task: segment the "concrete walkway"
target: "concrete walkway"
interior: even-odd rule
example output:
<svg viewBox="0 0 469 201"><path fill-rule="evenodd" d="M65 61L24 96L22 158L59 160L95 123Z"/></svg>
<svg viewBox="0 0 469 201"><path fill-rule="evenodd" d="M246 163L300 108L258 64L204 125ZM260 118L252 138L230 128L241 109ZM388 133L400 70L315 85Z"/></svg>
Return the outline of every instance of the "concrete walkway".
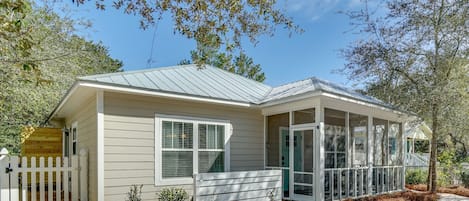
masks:
<svg viewBox="0 0 469 201"><path fill-rule="evenodd" d="M465 197L457 195L451 194L442 193L438 193L439 197L440 195L439 201L469 201L469 197Z"/></svg>

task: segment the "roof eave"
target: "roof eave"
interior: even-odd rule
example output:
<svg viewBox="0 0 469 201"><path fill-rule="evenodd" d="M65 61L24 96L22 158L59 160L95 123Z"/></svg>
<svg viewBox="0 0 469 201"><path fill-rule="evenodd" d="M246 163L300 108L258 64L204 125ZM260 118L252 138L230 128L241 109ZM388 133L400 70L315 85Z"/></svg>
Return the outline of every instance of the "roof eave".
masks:
<svg viewBox="0 0 469 201"><path fill-rule="evenodd" d="M286 97L262 103L258 106L263 107L267 107L286 103L290 102L318 96L323 96L335 98L341 97L340 98L345 100L346 101L364 104L371 107L376 107L383 110L387 110L396 112L400 114L404 114L410 116L415 116L415 114L405 111L401 110L397 108L391 107L383 103L384 104L379 104L369 101L362 100L349 96L341 94L339 94L324 90L320 89L322 90L318 90L311 92L306 92L304 93Z"/></svg>
<svg viewBox="0 0 469 201"><path fill-rule="evenodd" d="M138 88L129 86L125 86L114 84L109 84L96 81L84 80L77 80L72 86L66 93L47 119L45 123L51 120L60 111L71 96L79 87L86 87L104 90L109 91L121 92L133 94L138 94L154 96L169 98L177 98L175 99L203 102L218 104L235 106L242 107L255 108L258 106L252 103L246 102L242 102L230 100L219 99L183 94L153 90Z"/></svg>
<svg viewBox="0 0 469 201"><path fill-rule="evenodd" d="M75 81L72 86L72 87L69 88L65 94L61 99L54 109L47 118L45 122L42 124L47 124L58 112L68 100L73 93L77 90L80 81Z"/></svg>

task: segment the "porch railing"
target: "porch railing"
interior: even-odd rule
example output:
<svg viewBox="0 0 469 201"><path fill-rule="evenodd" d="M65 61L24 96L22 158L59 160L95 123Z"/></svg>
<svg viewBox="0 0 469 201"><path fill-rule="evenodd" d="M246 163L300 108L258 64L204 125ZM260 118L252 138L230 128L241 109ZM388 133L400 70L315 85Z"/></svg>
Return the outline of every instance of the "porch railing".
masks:
<svg viewBox="0 0 469 201"><path fill-rule="evenodd" d="M326 168L324 171L324 201L331 201L340 200L348 198L356 198L374 194L380 194L402 190L403 188L402 174L404 170L404 166L379 166L371 167L363 166L365 167L343 168ZM282 170L283 178L288 178L290 167L269 167L268 165L267 170ZM371 181L368 180L368 172L371 171ZM288 192L284 192L284 198L288 198ZM371 182L370 189L368 188L369 182ZM284 184L284 186L289 184Z"/></svg>
<svg viewBox="0 0 469 201"><path fill-rule="evenodd" d="M329 168L325 169L324 192L325 200L328 201L345 199L343 198L359 197L367 194L366 188L368 167L357 167L353 168Z"/></svg>
<svg viewBox="0 0 469 201"><path fill-rule="evenodd" d="M403 166L377 166L372 168L372 188L373 194L378 194L396 191L403 189L402 175L404 170Z"/></svg>

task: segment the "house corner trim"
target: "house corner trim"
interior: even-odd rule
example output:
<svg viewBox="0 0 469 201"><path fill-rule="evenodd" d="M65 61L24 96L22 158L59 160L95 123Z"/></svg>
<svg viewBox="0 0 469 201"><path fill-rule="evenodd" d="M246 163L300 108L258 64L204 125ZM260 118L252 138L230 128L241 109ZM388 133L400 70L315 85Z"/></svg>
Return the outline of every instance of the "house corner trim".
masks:
<svg viewBox="0 0 469 201"><path fill-rule="evenodd" d="M104 200L104 102L103 91L99 89L96 93L96 100L97 122L97 193L98 199L96 200Z"/></svg>

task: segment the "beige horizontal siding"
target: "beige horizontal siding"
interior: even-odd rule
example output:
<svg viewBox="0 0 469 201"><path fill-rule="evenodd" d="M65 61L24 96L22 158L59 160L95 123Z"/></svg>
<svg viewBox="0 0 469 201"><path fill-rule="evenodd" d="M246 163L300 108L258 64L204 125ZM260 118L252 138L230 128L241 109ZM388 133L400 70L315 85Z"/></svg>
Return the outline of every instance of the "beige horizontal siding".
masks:
<svg viewBox="0 0 469 201"><path fill-rule="evenodd" d="M89 173L88 175L89 189L88 189L90 201L96 201L97 199L97 146L97 140L96 136L97 130L97 117L96 102L96 98L97 97L93 96L85 102L85 104L76 107L76 109L71 116L66 119L66 124L67 128L70 128L74 122L77 122L77 129L78 147L77 152L81 149L87 149L89 158L88 161L88 168Z"/></svg>
<svg viewBox="0 0 469 201"><path fill-rule="evenodd" d="M105 200L123 200L131 184L143 184L144 200L156 200L156 193L161 190L162 186L155 186L154 141L155 133L154 128L155 114L162 114L228 120L230 121L233 127L233 134L230 140L231 150L231 171L250 170L258 170L263 168L263 117L260 110L256 110L243 108L174 100L159 98L111 93L105 92L104 97L105 161ZM185 189L192 195L192 185L184 185Z"/></svg>

